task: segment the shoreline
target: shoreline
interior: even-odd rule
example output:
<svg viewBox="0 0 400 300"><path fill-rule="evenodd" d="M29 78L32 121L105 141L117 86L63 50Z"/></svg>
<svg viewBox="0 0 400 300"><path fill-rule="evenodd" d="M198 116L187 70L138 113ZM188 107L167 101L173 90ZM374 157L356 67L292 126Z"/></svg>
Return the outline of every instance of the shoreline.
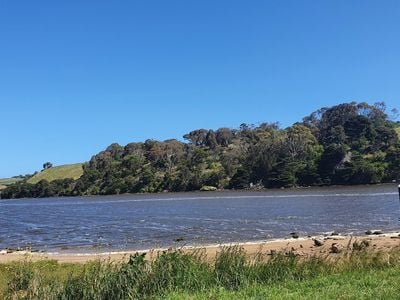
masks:
<svg viewBox="0 0 400 300"><path fill-rule="evenodd" d="M71 198L73 199L78 197L85 198L101 197L120 196L129 196L152 195L164 195L175 194L206 193L222 193L226 192L239 193L244 193L249 192L249 193L281 191L286 191L307 190L318 189L341 188L361 187L366 186L366 187L377 186L388 186L393 185L397 187L398 182L382 182L378 183L340 185L336 184L332 185L323 185L301 186L286 187L276 188L262 188L230 189L217 189L213 191L204 191L200 190L186 191L181 191L175 192L171 191L153 192L134 193L112 194L104 195L100 194L88 195L72 195L64 196L42 197L44 198L37 197L7 198L1 198L0 196L0 201L36 199L50 199L59 198L64 199ZM392 192L397 194L397 191ZM1 196L1 189L0 194Z"/></svg>
<svg viewBox="0 0 400 300"><path fill-rule="evenodd" d="M261 253L270 254L276 252L291 252L296 255L301 257L305 257L329 255L332 253L332 245L335 244L341 249L351 249L354 242L361 243L365 241L369 248L375 251L389 251L400 246L400 231L368 235L323 235L284 239L280 239L212 244L189 246L150 249L140 250L114 251L108 251L96 253L87 252L77 253L41 252L19 251L8 253L4 250L0 252L0 264L17 261L29 260L33 261L54 260L60 263L84 263L92 261L101 260L122 261L128 259L130 255L137 253L141 254L145 253L147 259L152 259L162 252L180 250L187 253L194 252L203 251L208 260L213 260L222 247L236 246L243 248L247 255L251 257ZM315 239L322 243L322 245L316 245Z"/></svg>

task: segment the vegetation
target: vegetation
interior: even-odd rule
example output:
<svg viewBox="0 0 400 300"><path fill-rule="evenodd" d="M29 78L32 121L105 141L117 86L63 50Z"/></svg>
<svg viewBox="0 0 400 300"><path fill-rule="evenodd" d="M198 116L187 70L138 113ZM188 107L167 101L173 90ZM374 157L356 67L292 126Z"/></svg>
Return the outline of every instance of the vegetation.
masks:
<svg viewBox="0 0 400 300"><path fill-rule="evenodd" d="M40 197L131 193L146 192L208 190L231 188L235 189L254 188L271 188L301 186L340 184L365 184L387 182L400 179L400 144L397 132L399 124L389 119L384 103L369 104L352 102L318 110L292 126L282 129L276 124L264 123L258 126L243 124L237 129L221 128L217 130L198 129L184 135L185 143L174 139L163 141L148 140L123 146L112 144L103 151L92 157L90 161L83 166L83 175L77 180L65 179L49 180L38 175L56 169L52 167L28 180L7 187L1 194L1 198Z"/></svg>
<svg viewBox="0 0 400 300"><path fill-rule="evenodd" d="M53 167L53 164L51 162L47 162L43 164L43 170L49 169L49 168Z"/></svg>
<svg viewBox="0 0 400 300"><path fill-rule="evenodd" d="M80 163L74 164L63 165L54 167L49 163L44 163L42 171L36 174L26 181L34 185L42 180L47 180L45 181L51 182L55 180L70 179L77 180L82 176L83 172L83 164Z"/></svg>
<svg viewBox="0 0 400 300"><path fill-rule="evenodd" d="M61 264L52 261L8 263L0 266L2 276L0 280L0 297L11 299L144 299L148 298L171 299L184 299L279 298L283 299L313 298L317 297L334 299L343 298L397 299L400 291L400 253L398 249L388 253L381 253L353 249L343 254L333 254L329 257L300 259L291 252L270 254L260 253L250 260L241 248L231 247L222 249L213 262L206 261L203 251L189 254L178 251L163 252L152 261L145 260L144 255L132 255L127 262L97 261L83 265Z"/></svg>
<svg viewBox="0 0 400 300"><path fill-rule="evenodd" d="M0 179L0 190L5 189L6 187L19 181L23 179L20 178L4 178Z"/></svg>
<svg viewBox="0 0 400 300"><path fill-rule="evenodd" d="M300 299L397 299L400 292L400 267L394 267L381 270L358 270L331 275L321 276L300 281L293 280L269 285L261 284L250 285L235 291L229 290L222 288L215 288L205 292L198 292L193 294L186 292L176 292L170 294L163 299L176 300L183 300L190 299L195 300L218 299L222 300L239 299L291 299L295 300Z"/></svg>

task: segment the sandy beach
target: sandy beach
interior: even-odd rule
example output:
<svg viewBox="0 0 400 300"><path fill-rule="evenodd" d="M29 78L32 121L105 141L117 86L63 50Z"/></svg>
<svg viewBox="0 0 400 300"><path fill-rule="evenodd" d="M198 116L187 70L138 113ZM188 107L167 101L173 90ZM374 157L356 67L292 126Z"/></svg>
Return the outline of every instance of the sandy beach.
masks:
<svg viewBox="0 0 400 300"><path fill-rule="evenodd" d="M0 252L0 263L4 263L13 261L30 260L34 261L43 260L55 260L61 263L83 263L96 260L111 260L118 261L126 259L131 255L137 253L146 253L146 258L151 259L161 252L175 250L179 249L186 252L197 251L204 251L208 259L212 260L221 248L225 246L239 246L243 248L250 257L260 253L268 254L275 252L292 252L299 256L307 257L314 256L323 256L332 254L332 245L334 244L340 250L351 249L355 241L359 244L366 240L369 249L376 251L388 251L400 246L400 232L392 232L384 234L356 236L347 235L345 236L339 235L304 237L285 239L250 242L240 243L218 244L199 246L185 246L178 248L148 249L150 250L91 253L78 253L74 254L60 253L43 253L37 252L19 251L8 253L4 250Z"/></svg>

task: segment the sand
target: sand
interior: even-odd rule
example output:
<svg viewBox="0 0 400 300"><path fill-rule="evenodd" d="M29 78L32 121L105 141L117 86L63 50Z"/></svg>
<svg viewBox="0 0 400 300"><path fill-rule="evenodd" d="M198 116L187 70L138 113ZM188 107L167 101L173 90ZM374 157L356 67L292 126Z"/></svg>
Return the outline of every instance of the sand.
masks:
<svg viewBox="0 0 400 300"><path fill-rule="evenodd" d="M179 248L143 250L139 251L110 252L94 253L79 253L75 254L57 253L44 253L21 251L6 253L6 251L0 251L0 263L4 263L14 261L29 260L34 261L51 259L63 263L83 263L96 260L111 260L115 261L126 260L131 254L138 253L146 253L146 258L151 259L157 256L157 254L163 251L174 250L180 249L185 252L198 251L204 251L208 259L212 260L220 249L225 246L239 246L243 248L250 257L260 253L269 254L275 252L292 252L301 257L336 255L332 250L332 244L337 244L339 249L351 249L354 242L361 243L363 240L368 242L368 248L377 251L389 251L397 247L400 248L400 232L393 232L384 234L359 236L325 236L305 237L275 240L240 243L220 244L197 246L186 246ZM322 246L315 246L315 239L322 242Z"/></svg>

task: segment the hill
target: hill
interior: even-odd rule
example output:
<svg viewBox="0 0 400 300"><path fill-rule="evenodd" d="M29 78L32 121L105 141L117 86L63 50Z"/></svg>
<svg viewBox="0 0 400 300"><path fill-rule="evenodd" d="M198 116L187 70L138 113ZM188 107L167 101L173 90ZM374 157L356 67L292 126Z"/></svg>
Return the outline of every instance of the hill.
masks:
<svg viewBox="0 0 400 300"><path fill-rule="evenodd" d="M1 191L1 199L11 198L117 194L132 193L171 192L224 189L250 189L329 185L371 184L400 180L400 144L398 123L389 120L383 103L370 104L351 102L317 110L291 126L282 129L275 123L263 123L258 126L243 124L238 128L196 129L184 135L185 142L174 139L160 141L148 139L143 142L133 142L123 146L115 143L92 157L83 170L81 164L63 166L46 169L29 180L11 185Z"/></svg>
<svg viewBox="0 0 400 300"><path fill-rule="evenodd" d="M0 190L1 190L14 183L23 179L19 178L2 178L4 179L0 179Z"/></svg>
<svg viewBox="0 0 400 300"><path fill-rule="evenodd" d="M49 182L53 181L57 179L64 179L71 178L75 180L79 178L83 175L83 167L82 169L83 164L82 163L79 163L75 164L70 164L53 167L44 170L30 178L27 182L33 184L37 183L42 180L46 180Z"/></svg>

